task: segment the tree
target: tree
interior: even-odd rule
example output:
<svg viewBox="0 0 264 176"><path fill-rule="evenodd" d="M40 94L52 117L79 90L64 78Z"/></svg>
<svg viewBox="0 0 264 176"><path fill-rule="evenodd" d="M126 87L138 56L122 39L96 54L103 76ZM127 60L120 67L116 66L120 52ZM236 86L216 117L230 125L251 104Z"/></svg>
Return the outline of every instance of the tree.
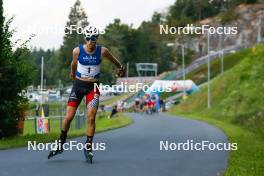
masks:
<svg viewBox="0 0 264 176"><path fill-rule="evenodd" d="M130 76L134 76L136 75L135 64L137 62L138 58L136 51L138 47L138 37L139 35L138 30L132 28L132 26L128 26L127 24L122 24L120 20L121 19L114 19L114 22L109 24L106 28L105 30L105 34L100 37L99 43L103 44L105 46L110 49L110 51L124 64L129 63L130 69L129 67L129 72ZM115 82L115 80L114 75L112 70L110 70L107 61L104 61L102 65L102 74L101 81L107 83L111 83ZM108 65L106 66L105 66L107 63ZM107 77L107 79L104 78Z"/></svg>
<svg viewBox="0 0 264 176"><path fill-rule="evenodd" d="M63 83L69 83L70 81L69 77L68 77L70 69L69 67L72 60L72 52L75 47L79 45L79 43L84 43L84 35L80 34L78 34L76 30L69 31L71 27L76 29L77 28L82 29L89 25L87 18L88 18L84 10L81 6L80 0L77 0L74 5L71 9L69 16L69 19L66 25L65 30L65 35L63 39L63 44L60 48L60 53L58 57L59 62L58 69L58 75L55 75L60 79L61 79Z"/></svg>
<svg viewBox="0 0 264 176"><path fill-rule="evenodd" d="M3 26L4 22L3 11L3 0L0 0L0 44L4 43L3 42ZM3 54L2 56L3 50L2 52L3 48L1 47L0 47L0 63L2 63L2 62Z"/></svg>
<svg viewBox="0 0 264 176"><path fill-rule="evenodd" d="M0 0L0 35L1 47L0 54L1 58L0 71L0 110L1 114L0 123L0 138L5 137L16 135L18 131L17 124L22 111L22 107L27 101L22 94L22 90L28 86L31 80L31 76L33 72L32 68L29 62L24 59L31 53L26 47L26 42L22 45L14 52L12 50L12 44L10 40L13 34L13 31L10 31L9 27L12 21L12 19L6 21L3 15L3 4Z"/></svg>
<svg viewBox="0 0 264 176"><path fill-rule="evenodd" d="M33 49L30 56L28 57L31 57L34 62L33 61L32 66L33 64L36 70L36 74L34 78L35 78L33 83L35 86L40 85L41 77L40 79L41 71L41 58L44 57L44 71L43 75L46 85L54 85L58 82L55 81L59 80L59 78L55 76L57 71L58 71L56 65L58 65L58 63L56 61L58 57L59 56L55 55L55 51L53 48L52 50L48 49L49 50L43 50L42 48L36 49L38 48L33 48Z"/></svg>
<svg viewBox="0 0 264 176"><path fill-rule="evenodd" d="M175 24L184 25L190 22L191 21L201 20L205 18L213 16L219 13L220 9L208 0L177 0L169 9L169 13L167 17L169 24ZM180 21L178 23L174 22L176 21Z"/></svg>
<svg viewBox="0 0 264 176"><path fill-rule="evenodd" d="M106 32L101 38L99 42L108 47L113 54L118 57L123 64L129 63L129 76L137 76L135 64L140 62L144 62L159 63L159 73L168 69L173 59L171 49L167 47L165 42L163 42L163 36L159 34L159 24L163 23L162 15L157 12L153 14L151 21L143 22L138 29L134 29L126 24L122 24L119 19L115 19L114 22L108 25L105 30ZM102 81L107 81L104 78L106 75L108 79L112 78L111 82L115 82L114 77L110 77L112 70L109 70L109 66L104 68L104 62L102 68L102 75L104 75Z"/></svg>
<svg viewBox="0 0 264 176"><path fill-rule="evenodd" d="M137 62L144 62L157 63L159 67L158 69L158 73L160 73L169 69L172 61L173 61L173 56L171 48L167 47L164 36L159 34L159 24L163 22L161 21L157 21L155 17L155 13L153 17L152 16L152 21L144 22L141 24L138 30L137 46L136 53L137 58Z"/></svg>

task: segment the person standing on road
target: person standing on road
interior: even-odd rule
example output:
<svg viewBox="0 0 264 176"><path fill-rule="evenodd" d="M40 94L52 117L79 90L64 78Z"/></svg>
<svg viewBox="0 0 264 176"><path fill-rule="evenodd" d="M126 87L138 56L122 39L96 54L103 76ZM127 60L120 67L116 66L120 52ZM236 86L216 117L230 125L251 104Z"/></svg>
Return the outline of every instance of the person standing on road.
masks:
<svg viewBox="0 0 264 176"><path fill-rule="evenodd" d="M73 50L73 58L71 64L71 68L70 77L74 79L74 81L67 105L67 110L66 115L63 122L61 133L59 138L60 142L60 147L57 147L57 150L50 152L48 158L63 152L63 145L66 141L68 131L70 127L71 122L75 115L76 111L84 96L86 100L88 126L87 131L86 148L84 152L86 160L92 162L92 144L95 131L95 120L99 102L99 97L100 93L97 85L100 86L98 81L100 73L100 66L103 58L107 59L118 68L117 72L117 76L123 76L125 72L124 68L121 64L110 52L107 48L96 44L99 36L99 31L96 27L89 26L85 28L85 37L86 43L80 45Z"/></svg>

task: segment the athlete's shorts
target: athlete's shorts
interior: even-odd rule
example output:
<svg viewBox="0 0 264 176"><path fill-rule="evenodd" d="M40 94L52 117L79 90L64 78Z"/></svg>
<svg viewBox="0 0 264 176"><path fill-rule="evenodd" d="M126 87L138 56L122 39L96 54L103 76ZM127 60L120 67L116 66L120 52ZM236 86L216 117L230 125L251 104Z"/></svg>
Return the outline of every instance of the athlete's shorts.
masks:
<svg viewBox="0 0 264 176"><path fill-rule="evenodd" d="M88 82L76 79L74 82L70 95L68 101L68 106L77 107L78 107L82 100L85 95L86 101L86 107L90 106L91 104L91 107L97 107L99 102L99 98L100 92L97 86L96 85L100 86L99 85L99 82Z"/></svg>

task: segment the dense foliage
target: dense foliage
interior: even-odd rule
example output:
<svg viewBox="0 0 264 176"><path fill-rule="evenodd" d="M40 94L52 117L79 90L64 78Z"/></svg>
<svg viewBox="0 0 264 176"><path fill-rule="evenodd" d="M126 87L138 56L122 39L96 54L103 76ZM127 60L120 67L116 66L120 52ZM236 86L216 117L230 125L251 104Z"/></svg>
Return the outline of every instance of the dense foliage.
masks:
<svg viewBox="0 0 264 176"><path fill-rule="evenodd" d="M10 136L16 135L18 131L17 125L18 119L22 116L26 101L23 97L21 93L23 89L31 83L31 79L34 72L32 68L32 64L28 59L31 55L30 51L26 47L26 43L19 47L14 51L12 51L12 44L9 39L12 37L13 31L9 29L10 24L13 19L5 20L3 13L2 0L0 2L0 39L1 43L0 58L0 114L0 138Z"/></svg>

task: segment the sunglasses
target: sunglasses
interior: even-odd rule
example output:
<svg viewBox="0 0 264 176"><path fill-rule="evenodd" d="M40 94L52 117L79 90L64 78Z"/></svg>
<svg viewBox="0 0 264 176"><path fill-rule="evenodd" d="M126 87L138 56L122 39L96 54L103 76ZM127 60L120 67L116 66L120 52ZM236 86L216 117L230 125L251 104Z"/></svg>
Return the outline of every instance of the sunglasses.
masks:
<svg viewBox="0 0 264 176"><path fill-rule="evenodd" d="M85 40L87 41L96 42L97 41L97 37L86 37Z"/></svg>

